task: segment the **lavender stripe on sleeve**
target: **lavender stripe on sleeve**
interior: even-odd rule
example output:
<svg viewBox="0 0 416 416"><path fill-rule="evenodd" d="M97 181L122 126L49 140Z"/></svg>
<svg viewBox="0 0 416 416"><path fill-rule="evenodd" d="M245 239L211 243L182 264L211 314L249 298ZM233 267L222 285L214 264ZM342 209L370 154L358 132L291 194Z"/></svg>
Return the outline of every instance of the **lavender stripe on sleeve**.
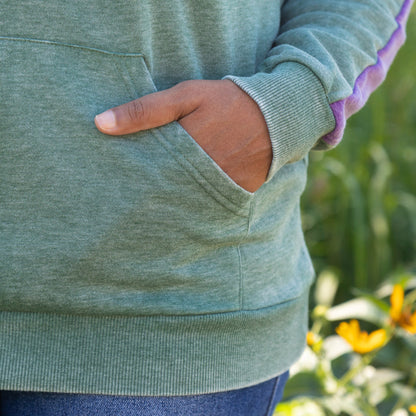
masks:
<svg viewBox="0 0 416 416"><path fill-rule="evenodd" d="M385 78L388 70L395 56L399 49L403 44L406 36L405 31L405 26L412 6L413 0L406 0L400 12L395 19L399 25L387 43L378 53L377 63L366 68L357 78L354 86L352 95L342 100L335 102L330 105L336 121L336 126L334 130L321 139L330 147L333 147L341 141L346 124L346 120L364 106L370 95L382 82Z"/></svg>

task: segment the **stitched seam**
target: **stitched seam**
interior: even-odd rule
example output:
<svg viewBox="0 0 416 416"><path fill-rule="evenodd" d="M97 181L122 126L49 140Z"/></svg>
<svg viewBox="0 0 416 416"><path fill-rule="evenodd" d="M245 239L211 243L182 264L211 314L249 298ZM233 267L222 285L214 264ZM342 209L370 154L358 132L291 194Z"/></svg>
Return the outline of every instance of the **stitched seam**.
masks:
<svg viewBox="0 0 416 416"><path fill-rule="evenodd" d="M272 406L276 392L278 389L280 381L280 377L279 375L276 379L274 387L270 398L267 411L265 416L272 416L274 409L272 409Z"/></svg>
<svg viewBox="0 0 416 416"><path fill-rule="evenodd" d="M205 176L194 162L184 155L181 154L181 157L183 157L193 169L197 171L200 177L202 177L206 183L209 183L212 188L213 189L219 194L223 197L225 198L234 205L236 205L235 202L230 199L226 194L224 190L214 184L209 180ZM247 196L250 197L253 195L246 191L248 193ZM234 184L235 187L239 185ZM184 130L187 135L188 133ZM193 137L192 140L194 140Z"/></svg>
<svg viewBox="0 0 416 416"><path fill-rule="evenodd" d="M208 316L224 316L236 314L245 314L249 315L262 312L268 312L272 310L280 308L284 306L292 304L298 301L298 299L303 296L302 295L289 299L288 299L278 303L264 307L253 309L233 310L186 314L181 313L175 314L169 313L159 314L145 314L131 315L112 313L114 314L109 314L83 313L79 314L73 313L43 311L38 312L27 310L20 310L6 309L0 310L0 315L4 313L7 314L40 314L73 317L107 319L131 319L144 318L155 319L160 318L183 319L187 319L191 318L198 319Z"/></svg>
<svg viewBox="0 0 416 416"><path fill-rule="evenodd" d="M243 303L244 283L244 273L242 263L241 245L240 244L237 246L237 250L239 265L239 278L240 282L239 283L239 308L241 311L244 307Z"/></svg>
<svg viewBox="0 0 416 416"><path fill-rule="evenodd" d="M136 78L132 75L131 68L127 64L126 60L121 60L123 61L118 61L123 64L124 74L127 79L126 80L129 84L133 93L134 99L136 99L143 96L142 92L136 86ZM154 91L152 92L157 92L157 89L147 66L144 56L140 56L141 60L142 67L140 76L142 77L144 76L148 84L151 85Z"/></svg>
<svg viewBox="0 0 416 416"><path fill-rule="evenodd" d="M125 57L143 57L143 53L122 53L104 50L97 48L89 47L81 45L74 44L70 44L48 40L27 38L10 37L4 36L0 36L0 40L13 41L28 42L32 43L45 44L55 46L60 46L67 47L95 52L114 56Z"/></svg>
<svg viewBox="0 0 416 416"><path fill-rule="evenodd" d="M239 291L240 289L239 296L239 302L240 310L245 310L244 299L244 287L245 275L243 266L243 262L241 248L242 243L247 239L250 232L251 224L254 213L254 205L255 201L253 198L250 202L249 211L247 218L247 230L246 234L242 240L238 245L237 249L239 258L240 281Z"/></svg>
<svg viewBox="0 0 416 416"><path fill-rule="evenodd" d="M113 62L115 67L117 71L120 75L122 79L127 92L129 93L131 99L135 99L137 98L135 89L132 84L130 78L128 74L126 76L126 68L124 64L122 69L121 67L117 61L118 60L114 60Z"/></svg>
<svg viewBox="0 0 416 416"><path fill-rule="evenodd" d="M209 181L206 178L194 164L189 161L184 155L176 153L172 147L173 147L165 137L164 134L157 129L151 129L153 133L167 152L171 154L179 164L190 173L191 173L197 182L215 201L228 210L238 216L245 218L247 215L240 212L243 209L237 204L225 195L215 186Z"/></svg>

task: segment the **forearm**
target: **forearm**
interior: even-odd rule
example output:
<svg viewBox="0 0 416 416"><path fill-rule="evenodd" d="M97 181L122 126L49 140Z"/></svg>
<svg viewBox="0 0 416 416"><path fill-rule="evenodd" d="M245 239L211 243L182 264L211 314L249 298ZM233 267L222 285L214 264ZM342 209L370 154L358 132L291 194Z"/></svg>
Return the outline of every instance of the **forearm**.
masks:
<svg viewBox="0 0 416 416"><path fill-rule="evenodd" d="M265 116L273 146L274 157L269 179L284 164L302 157L312 148L327 148L335 146L341 140L347 118L362 107L371 93L383 80L394 57L405 38L405 26L413 0L380 1L376 0L337 1L327 0L287 0L282 9L281 29L269 54L255 75L251 77L229 77L255 99Z"/></svg>

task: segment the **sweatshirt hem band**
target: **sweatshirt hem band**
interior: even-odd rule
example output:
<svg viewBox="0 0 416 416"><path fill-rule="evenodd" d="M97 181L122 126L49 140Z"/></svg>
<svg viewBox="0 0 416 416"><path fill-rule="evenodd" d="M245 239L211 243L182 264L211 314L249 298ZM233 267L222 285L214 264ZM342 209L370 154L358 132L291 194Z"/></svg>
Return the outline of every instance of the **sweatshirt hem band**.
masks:
<svg viewBox="0 0 416 416"><path fill-rule="evenodd" d="M299 298L274 307L253 311L243 311L224 314L189 316L114 317L107 317L34 313L1 312L0 329L0 369L0 390L44 391L67 393L134 395L150 396L199 394L237 389L256 384L283 373L291 363L297 360L304 348L307 318L307 293Z"/></svg>

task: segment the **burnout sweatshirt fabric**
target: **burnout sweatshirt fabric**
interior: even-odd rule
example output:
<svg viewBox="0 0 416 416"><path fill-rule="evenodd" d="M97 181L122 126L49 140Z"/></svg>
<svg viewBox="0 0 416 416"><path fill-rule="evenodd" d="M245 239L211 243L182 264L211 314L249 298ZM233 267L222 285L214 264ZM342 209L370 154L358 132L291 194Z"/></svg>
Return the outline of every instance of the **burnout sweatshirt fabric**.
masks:
<svg viewBox="0 0 416 416"><path fill-rule="evenodd" d="M304 241L298 203L305 185L308 151L314 147L329 148L339 141L347 117L362 106L372 90L380 83L404 38L404 28L412 0L213 0L200 2L189 0L96 0L84 1L2 0L0 10L0 389L138 395L169 395L207 393L254 385L286 371L303 351L307 326L308 292L314 273ZM149 131L117 137L105 136L95 128L93 117L104 110L189 79L219 79L230 78L258 103L267 123L273 148L273 162L266 184L253 194L233 183L177 122Z"/></svg>

